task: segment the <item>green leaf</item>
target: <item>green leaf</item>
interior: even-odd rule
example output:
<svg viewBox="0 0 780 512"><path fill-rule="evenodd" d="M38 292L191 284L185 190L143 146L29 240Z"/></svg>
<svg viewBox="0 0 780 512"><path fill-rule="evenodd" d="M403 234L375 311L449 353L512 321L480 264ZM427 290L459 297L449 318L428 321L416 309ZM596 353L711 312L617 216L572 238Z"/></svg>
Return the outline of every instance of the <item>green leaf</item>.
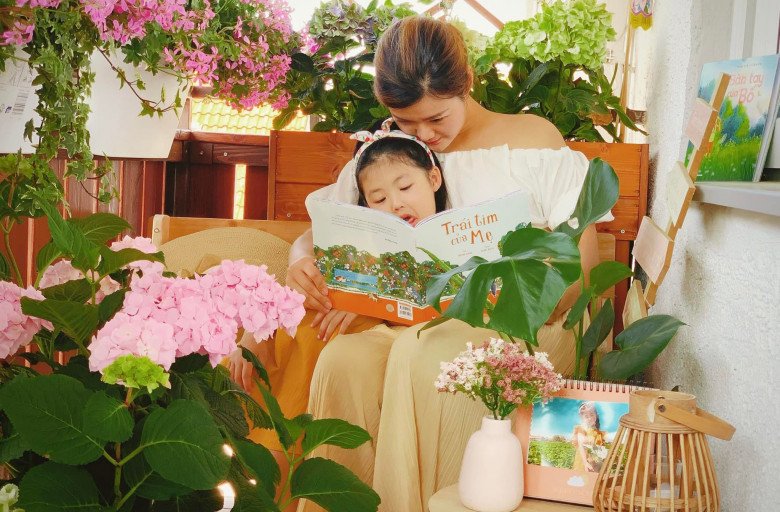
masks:
<svg viewBox="0 0 780 512"><path fill-rule="evenodd" d="M319 458L312 458L303 461L292 476L291 491L293 498L305 498L319 505L327 511L372 512L378 509L380 499L376 492L346 468L330 460Z"/></svg>
<svg viewBox="0 0 780 512"><path fill-rule="evenodd" d="M205 490L213 488L224 478L229 466L229 460L223 450L223 440L216 425L205 407L197 402L175 399L167 409L157 409L150 414L145 422L141 438L143 453L152 469L166 479L196 490Z"/></svg>
<svg viewBox="0 0 780 512"><path fill-rule="evenodd" d="M186 495L192 492L192 488L168 481L152 470L151 466L147 463L143 456L136 456L125 465L122 476L129 488L135 488L138 495L145 498L156 500L168 500L175 497Z"/></svg>
<svg viewBox="0 0 780 512"><path fill-rule="evenodd" d="M112 442L123 442L132 437L134 422L127 407L121 402L107 395L101 391L93 394L86 404L84 411L84 430L87 435Z"/></svg>
<svg viewBox="0 0 780 512"><path fill-rule="evenodd" d="M608 299L593 319L584 334L582 339L581 356L586 357L600 346L602 342L606 339L614 324L615 315L611 300Z"/></svg>
<svg viewBox="0 0 780 512"><path fill-rule="evenodd" d="M602 217L616 204L619 194L619 182L615 172L611 166L599 158L595 158L590 163L578 200L571 218L577 220L573 228L567 221L560 224L554 231L565 233L578 241L580 236L585 229Z"/></svg>
<svg viewBox="0 0 780 512"><path fill-rule="evenodd" d="M47 215L48 224L52 239L57 248L66 256L70 257L74 266L81 270L93 269L97 266L100 246L90 241L78 227L64 220L58 210L48 202L41 200L40 205Z"/></svg>
<svg viewBox="0 0 780 512"><path fill-rule="evenodd" d="M313 421L305 427L305 435L302 444L303 454L307 455L321 445L328 445L337 446L342 448L353 449L371 440L370 434L362 428L340 419L321 419Z"/></svg>
<svg viewBox="0 0 780 512"><path fill-rule="evenodd" d="M297 114L297 109L287 107L289 108L284 109L274 118L273 123L273 130L281 130L287 126L294 118Z"/></svg>
<svg viewBox="0 0 780 512"><path fill-rule="evenodd" d="M266 385L270 387L270 381L269 376L264 366L255 355L254 353L253 353L245 347L241 346L242 355L244 359L250 362L256 371L259 377L264 381Z"/></svg>
<svg viewBox="0 0 780 512"><path fill-rule="evenodd" d="M231 467L228 479L235 493L235 502L231 512L280 512L278 507L274 500L276 493L274 488L269 494L267 487L263 485L254 485L248 481L244 471L244 466L234 458Z"/></svg>
<svg viewBox="0 0 780 512"><path fill-rule="evenodd" d="M607 290L621 281L634 275L630 268L621 262L613 261L605 261L592 268L589 277L590 285L593 289L593 297L601 296Z"/></svg>
<svg viewBox="0 0 780 512"><path fill-rule="evenodd" d="M86 217L80 218L69 219L68 222L77 227L89 241L101 245L114 238L126 230L132 229L132 226L124 219L116 215L108 213L95 213Z"/></svg>
<svg viewBox="0 0 780 512"><path fill-rule="evenodd" d="M568 286L577 280L581 272L579 254L576 244L569 236L559 233L551 233L537 228L527 227L514 231L506 238L501 258L477 265L468 277L444 315L451 318L456 318L476 327L486 327L525 340L534 345L538 345L537 338L538 330L547 320ZM502 287L494 308L486 324L483 313L486 300L493 284L497 279L501 279Z"/></svg>
<svg viewBox="0 0 780 512"><path fill-rule="evenodd" d="M571 308L563 325L563 329L572 329L583 317L585 311L592 297L592 287L584 289L573 306Z"/></svg>
<svg viewBox="0 0 780 512"><path fill-rule="evenodd" d="M25 314L48 320L74 340L82 344L91 337L97 327L99 318L98 313L98 307L90 304L80 304L64 300L47 299L39 301L25 297L21 299L22 310Z"/></svg>
<svg viewBox="0 0 780 512"><path fill-rule="evenodd" d="M281 477L280 469L270 450L262 445L243 439L233 439L232 443L235 450L236 456L241 464L248 472L253 477L263 486L269 495L274 496Z"/></svg>
<svg viewBox="0 0 780 512"><path fill-rule="evenodd" d="M291 58L291 68L292 70L304 73L313 73L315 69L314 68L314 63L310 56L303 53L294 53Z"/></svg>
<svg viewBox="0 0 780 512"><path fill-rule="evenodd" d="M10 280L10 267L6 258L4 254L0 251L0 280Z"/></svg>
<svg viewBox="0 0 780 512"><path fill-rule="evenodd" d="M92 289L88 281L85 278L76 280L69 281L40 290L46 299L84 303L92 297Z"/></svg>
<svg viewBox="0 0 780 512"><path fill-rule="evenodd" d="M649 366L668 344L674 336L681 325L686 324L668 315L652 315L636 321L618 335L615 339L615 343L621 349L610 352L603 357L599 365L599 372L604 378L612 380L624 380L639 373Z"/></svg>
<svg viewBox="0 0 780 512"><path fill-rule="evenodd" d="M292 419L285 420L285 424L291 437L294 442L297 441L304 432L307 426L313 421L313 417L309 414L304 413L299 415Z"/></svg>
<svg viewBox="0 0 780 512"><path fill-rule="evenodd" d="M526 93L537 85L541 79L545 76L548 71L549 66L548 63L541 63L532 70L526 78L520 85L519 92L521 95Z"/></svg>
<svg viewBox="0 0 780 512"><path fill-rule="evenodd" d="M102 301L98 305L98 311L99 325L103 324L112 318L117 311L122 307L127 290L125 289L121 289L104 297Z"/></svg>
<svg viewBox="0 0 780 512"><path fill-rule="evenodd" d="M83 408L93 394L78 381L65 375L47 375L30 378L18 377L0 388L0 403L14 426L15 431L19 432L31 449L42 455L46 455L53 461L68 464L84 464L95 460L101 456L105 443L88 434L84 426Z"/></svg>
<svg viewBox="0 0 780 512"><path fill-rule="evenodd" d="M289 448L294 442L287 428L284 416L276 398L272 395L271 391L255 379L257 386L263 397L271 422L279 437L279 440L285 449Z"/></svg>
<svg viewBox="0 0 780 512"><path fill-rule="evenodd" d="M473 256L463 264L457 267L440 274L433 276L426 285L426 302L441 313L441 308L440 301L443 293L451 279L463 273L468 272L481 265L487 263L487 260L478 256ZM426 324L425 329L435 326L433 325L429 326ZM435 325L444 322L444 320L440 320ZM433 259L433 253L428 253ZM435 319L430 322L435 322L439 319Z"/></svg>
<svg viewBox="0 0 780 512"><path fill-rule="evenodd" d="M149 261L164 262L164 256L162 252L152 253L145 253L137 249L129 248L122 249L118 251L114 251L103 245L100 250L101 261L97 268L100 275L105 276L117 271L130 263L137 261Z"/></svg>
<svg viewBox="0 0 780 512"><path fill-rule="evenodd" d="M36 258L36 269L38 273L42 273L51 263L62 255L62 253L52 240L50 241L42 247L39 251Z"/></svg>
<svg viewBox="0 0 780 512"><path fill-rule="evenodd" d="M223 395L215 392L211 389L207 387L205 396L209 410L211 411L212 417L218 425L228 430L232 435L237 436L244 437L249 434L249 427L247 423L245 413L238 400L233 396L229 394Z"/></svg>
<svg viewBox="0 0 780 512"><path fill-rule="evenodd" d="M30 448L18 432L10 429L10 425L7 426L3 425L3 436L0 440L0 464L9 462L22 456Z"/></svg>
<svg viewBox="0 0 780 512"><path fill-rule="evenodd" d="M105 510L100 503L98 489L90 474L83 468L64 465L53 462L46 462L30 469L24 476L20 484L19 501L16 505L28 512L101 512Z"/></svg>

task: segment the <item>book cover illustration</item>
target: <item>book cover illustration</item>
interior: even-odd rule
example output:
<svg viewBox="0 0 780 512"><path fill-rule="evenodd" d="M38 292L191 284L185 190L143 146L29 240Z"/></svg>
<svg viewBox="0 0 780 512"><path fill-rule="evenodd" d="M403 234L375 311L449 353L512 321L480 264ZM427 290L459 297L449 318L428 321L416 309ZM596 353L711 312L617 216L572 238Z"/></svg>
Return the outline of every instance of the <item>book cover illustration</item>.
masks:
<svg viewBox="0 0 780 512"><path fill-rule="evenodd" d="M708 63L703 66L698 93L700 98L709 101L713 93L716 81L720 73L730 74L731 78L726 95L718 116L712 138L713 144L708 154L703 158L697 180L708 181L759 181L762 172L778 113L778 91L780 87L780 74L778 70L780 54ZM685 163L694 149L689 143Z"/></svg>
<svg viewBox="0 0 780 512"><path fill-rule="evenodd" d="M439 316L435 309L426 305L426 285L432 276L464 263L473 256L480 256L489 260L500 257L498 243L504 235L522 224L530 222L529 195L522 190L472 206L444 211L421 221L414 227L396 216L384 212L350 204L339 203L309 196L306 205L312 224L315 258L329 288L329 296L334 308L380 318L407 325L423 322ZM446 306L457 291L451 283L442 295L442 307Z"/></svg>

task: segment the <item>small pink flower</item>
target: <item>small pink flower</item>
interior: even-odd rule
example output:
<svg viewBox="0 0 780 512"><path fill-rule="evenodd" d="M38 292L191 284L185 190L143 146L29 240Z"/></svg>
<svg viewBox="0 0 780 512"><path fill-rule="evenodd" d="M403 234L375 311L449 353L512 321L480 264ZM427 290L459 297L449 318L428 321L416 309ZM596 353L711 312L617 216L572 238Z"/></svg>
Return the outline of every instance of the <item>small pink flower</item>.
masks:
<svg viewBox="0 0 780 512"><path fill-rule="evenodd" d="M21 298L26 297L37 300L44 300L43 294L31 287L24 289L13 283L0 280L0 358L4 359L14 354L22 347L30 343L37 332L43 327L52 331L53 327L50 322L23 314L21 306Z"/></svg>

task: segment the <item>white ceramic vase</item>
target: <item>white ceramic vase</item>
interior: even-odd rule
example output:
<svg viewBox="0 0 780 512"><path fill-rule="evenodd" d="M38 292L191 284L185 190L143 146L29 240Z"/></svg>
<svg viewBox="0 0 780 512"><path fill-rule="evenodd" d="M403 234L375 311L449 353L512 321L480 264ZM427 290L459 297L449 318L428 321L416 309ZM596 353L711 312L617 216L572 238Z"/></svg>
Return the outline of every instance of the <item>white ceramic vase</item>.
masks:
<svg viewBox="0 0 780 512"><path fill-rule="evenodd" d="M524 489L522 448L520 442L513 432L510 419L498 420L486 417L482 421L481 429L472 434L465 449L458 486L459 494L462 504L471 509L480 512L510 512L516 509L522 500Z"/></svg>

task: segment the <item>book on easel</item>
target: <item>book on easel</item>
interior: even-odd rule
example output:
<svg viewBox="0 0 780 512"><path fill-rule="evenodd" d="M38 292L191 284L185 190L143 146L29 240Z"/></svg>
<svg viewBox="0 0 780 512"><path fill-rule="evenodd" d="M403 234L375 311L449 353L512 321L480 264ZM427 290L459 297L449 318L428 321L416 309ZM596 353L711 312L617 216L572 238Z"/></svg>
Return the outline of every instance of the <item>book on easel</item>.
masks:
<svg viewBox="0 0 780 512"><path fill-rule="evenodd" d="M732 76L726 94L726 98L719 112L712 139L712 147L702 161L698 175L698 181L760 181L778 115L780 87L780 54L764 56L708 63L703 66L699 87L699 97L708 101L713 92L718 77L722 72ZM693 147L689 146L687 155L692 153Z"/></svg>

